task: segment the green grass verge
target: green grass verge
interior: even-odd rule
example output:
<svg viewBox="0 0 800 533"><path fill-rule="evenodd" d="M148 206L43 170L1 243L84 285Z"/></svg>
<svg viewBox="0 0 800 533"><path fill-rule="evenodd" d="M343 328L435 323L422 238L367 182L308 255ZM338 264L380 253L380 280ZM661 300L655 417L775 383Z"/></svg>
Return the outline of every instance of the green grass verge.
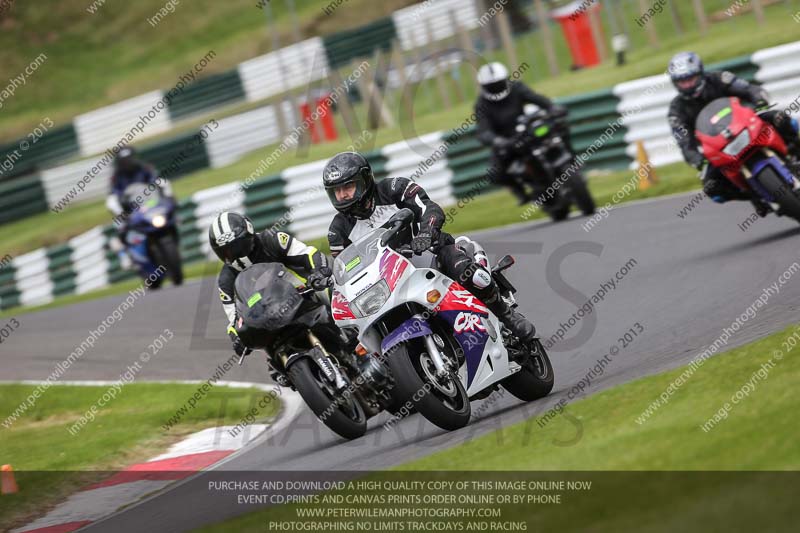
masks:
<svg viewBox="0 0 800 533"><path fill-rule="evenodd" d="M754 471L797 470L800 466L800 449L793 416L798 404L795 392L800 384L800 346L792 348L785 341L800 338L800 327L795 326L706 360L659 411L641 426L635 420L686 368L680 368L620 385L568 405L564 413L546 422L538 416L393 469L392 474L405 474L404 479L472 479L467 477L449 477L441 471L476 472L474 479L482 479L478 472L575 471L578 476L538 474L535 479L591 479L594 487L583 495L567 492L564 505L517 505L504 507L502 520L535 522L537 531L626 531L793 530L795 497L787 485L782 485L774 474L727 475L716 471ZM280 506L246 515L201 529L204 533L265 531L269 520L298 521L297 506ZM728 402L728 416L707 433L700 428ZM756 385L733 406L732 399L749 381ZM657 474L652 471L687 471L708 471L707 475L686 473ZM367 479L398 479L374 472ZM639 475L608 471L642 471ZM302 505L308 508L330 505Z"/></svg>
<svg viewBox="0 0 800 533"><path fill-rule="evenodd" d="M214 388L167 433L162 426L197 391L198 385L133 383L123 386L114 399L98 409L96 418L87 424L74 436L67 430L109 390L108 386L80 386L54 385L42 393L37 402L8 428L0 427L0 462L13 465L20 491L13 495L3 495L0 504L0 523L10 527L34 516L72 491L107 477L108 473L148 459L166 450L169 445L198 430L223 424L238 425L252 406L253 399L262 397L265 392L254 389L236 389L219 386ZM0 387L0 412L4 418L25 402L36 386L3 383ZM271 402L258 413L259 420L272 417L279 411L279 402Z"/></svg>
<svg viewBox="0 0 800 533"><path fill-rule="evenodd" d="M539 417L478 438L462 445L400 466L400 470L716 470L800 470L800 444L795 437L795 422L787 414L795 411L798 402L794 392L800 384L800 348L788 349L783 343L800 329L793 326L762 339L706 360L649 419L640 424L636 420L688 367L683 367L621 385L568 405L565 409L569 416L557 416L541 427ZM727 417L707 432L701 428L765 365L771 362L775 363L764 379L756 380L755 390L732 407ZM501 438L503 443L503 454L495 453ZM562 445L570 439L578 440L573 445ZM783 353L780 360L775 358L776 351Z"/></svg>
<svg viewBox="0 0 800 533"><path fill-rule="evenodd" d="M495 191L480 195L460 209L456 209L451 219L445 226L446 231L455 234L524 222L523 216L526 212L527 206L519 207L509 193L502 191ZM683 164L673 164L657 170L660 181L648 189L635 191L621 201L623 203L640 199L693 190L700 186L694 172ZM111 295L124 293L140 285L139 280L129 280L95 291L79 295L67 295L58 297L51 302L43 305L25 308L19 307L0 311L0 318L14 316L41 310L67 305ZM615 171L592 177L589 181L591 191L599 207L610 201L623 185L631 180L633 174L628 171ZM219 267L217 263L199 263L186 266L185 273L188 279L217 274ZM308 241L320 249L328 251L327 242L324 238ZM526 220L536 220L545 216L542 212L537 210ZM445 208L446 213L450 213L450 208ZM3 232L0 227L0 241Z"/></svg>

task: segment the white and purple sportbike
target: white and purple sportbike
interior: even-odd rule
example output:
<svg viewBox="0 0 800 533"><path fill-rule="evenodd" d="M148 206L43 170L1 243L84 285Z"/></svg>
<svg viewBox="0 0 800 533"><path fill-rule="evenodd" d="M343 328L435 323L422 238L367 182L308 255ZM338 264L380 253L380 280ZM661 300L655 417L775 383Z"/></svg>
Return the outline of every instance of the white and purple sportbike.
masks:
<svg viewBox="0 0 800 533"><path fill-rule="evenodd" d="M429 251L415 257L409 246L413 213L406 208L394 215L385 225L359 237L336 257L334 264L333 318L340 328L357 328L359 341L369 352L378 354L390 369L394 383L392 393L395 409L405 402L442 429L452 430L464 427L470 419L470 401L484 398L501 386L522 401L532 401L546 396L552 390L554 378L552 366L539 338L523 343L509 332L483 302L459 284L436 269L436 257ZM515 263L512 257L505 255L491 271L503 297L513 306L515 289L501 272ZM477 244L460 236L456 244L486 264L486 256Z"/></svg>

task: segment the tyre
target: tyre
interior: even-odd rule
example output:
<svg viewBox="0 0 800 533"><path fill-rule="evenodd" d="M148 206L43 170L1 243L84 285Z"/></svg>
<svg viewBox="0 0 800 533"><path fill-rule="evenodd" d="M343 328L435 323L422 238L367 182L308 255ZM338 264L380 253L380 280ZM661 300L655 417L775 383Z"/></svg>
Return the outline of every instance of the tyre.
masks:
<svg viewBox="0 0 800 533"><path fill-rule="evenodd" d="M791 217L800 222L800 199L797 194L771 166L766 166L755 178L768 192L780 206L780 213Z"/></svg>
<svg viewBox="0 0 800 533"><path fill-rule="evenodd" d="M321 372L318 366L307 357L303 357L292 364L288 370L289 378L305 402L318 418L330 429L344 438L351 440L362 436L366 433L367 421L363 409L353 395L339 397L338 401L330 390L327 379L321 376Z"/></svg>
<svg viewBox="0 0 800 533"><path fill-rule="evenodd" d="M502 386L518 399L524 401L533 401L547 396L552 390L554 383L554 372L548 356L539 339L535 339L532 343L531 348L525 361L520 364L521 370L501 381Z"/></svg>
<svg viewBox="0 0 800 533"><path fill-rule="evenodd" d="M419 345L419 341L409 344L405 343L398 345L388 357L387 362L395 381L395 397L402 399L432 423L445 430L454 430L462 428L468 424L471 412L469 399L458 375L451 375L446 387L432 384L428 376L431 372L432 363L424 350ZM423 366L427 368L427 373Z"/></svg>
<svg viewBox="0 0 800 533"><path fill-rule="evenodd" d="M595 203L588 188L585 178L581 174L576 174L571 181L571 190L572 198L583 215L590 216L595 213Z"/></svg>
<svg viewBox="0 0 800 533"><path fill-rule="evenodd" d="M563 205L560 203L551 207L546 207L545 205L545 210L551 219L555 222L559 222L564 220L568 217L570 208L569 204Z"/></svg>
<svg viewBox="0 0 800 533"><path fill-rule="evenodd" d="M179 248L175 237L171 235L164 235L153 243L153 252L155 261L157 265L163 265L167 270L168 274L174 285L181 285L183 281L182 261L181 260Z"/></svg>

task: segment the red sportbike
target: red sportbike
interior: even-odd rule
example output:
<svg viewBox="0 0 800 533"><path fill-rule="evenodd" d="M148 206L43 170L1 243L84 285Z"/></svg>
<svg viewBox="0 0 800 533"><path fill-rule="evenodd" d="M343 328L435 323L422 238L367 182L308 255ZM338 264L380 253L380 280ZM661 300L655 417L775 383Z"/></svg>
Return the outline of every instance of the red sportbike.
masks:
<svg viewBox="0 0 800 533"><path fill-rule="evenodd" d="M790 216L800 222L800 182L797 177L796 163L788 159L786 144L772 125L760 117L756 111L743 105L737 97L717 98L705 106L696 120L695 135L702 147L704 155L711 165L718 168L726 178L742 190L756 192L777 214Z"/></svg>

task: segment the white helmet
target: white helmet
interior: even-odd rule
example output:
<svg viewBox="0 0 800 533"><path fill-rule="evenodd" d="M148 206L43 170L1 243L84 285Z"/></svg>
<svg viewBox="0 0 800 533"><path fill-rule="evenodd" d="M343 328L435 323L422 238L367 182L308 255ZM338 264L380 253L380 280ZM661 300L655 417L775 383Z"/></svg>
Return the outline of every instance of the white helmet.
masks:
<svg viewBox="0 0 800 533"><path fill-rule="evenodd" d="M510 93L509 74L507 68L501 63L497 62L493 62L482 66L479 70L477 76L477 80L482 89L481 93L484 98L493 101L499 101L507 97Z"/></svg>

